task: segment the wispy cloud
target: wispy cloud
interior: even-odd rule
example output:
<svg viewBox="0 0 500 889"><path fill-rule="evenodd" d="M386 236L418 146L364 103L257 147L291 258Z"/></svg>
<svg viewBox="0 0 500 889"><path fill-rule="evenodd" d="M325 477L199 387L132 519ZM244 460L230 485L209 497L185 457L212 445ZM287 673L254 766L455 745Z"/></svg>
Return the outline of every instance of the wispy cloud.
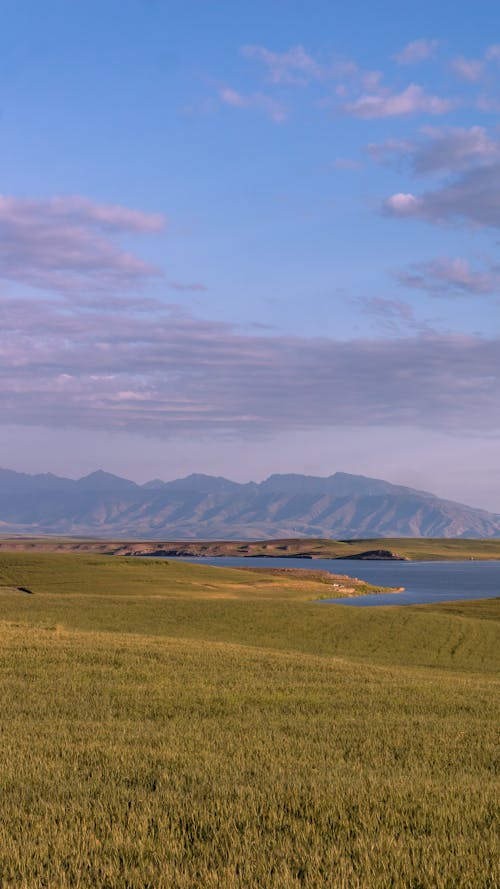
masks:
<svg viewBox="0 0 500 889"><path fill-rule="evenodd" d="M282 52L277 52L261 45L244 45L240 51L245 58L258 61L264 66L269 84L276 88L285 85L319 85L332 91L329 98L324 96L317 101L324 107L340 107L345 114L355 117L373 119L419 114L439 115L447 113L457 106L457 101L428 93L420 84L411 83L405 88L399 91L383 85L384 76L382 71L363 69L353 60L333 56L327 63L322 63L305 49L301 43ZM223 102L241 108L259 108L276 122L282 122L286 114L285 109L268 93L255 92L243 93L231 87L225 87L218 93ZM394 57L399 65L409 65L433 56L439 41L420 39L410 43Z"/></svg>
<svg viewBox="0 0 500 889"><path fill-rule="evenodd" d="M473 59L460 56L456 58L452 61L452 69L458 77L470 83L475 83L481 80L484 74L485 64L482 59Z"/></svg>
<svg viewBox="0 0 500 889"><path fill-rule="evenodd" d="M470 225L500 228L500 162L466 171L433 191L428 191L418 195L410 193L400 193L392 195L384 203L384 211L393 216L419 218L435 223L464 223Z"/></svg>
<svg viewBox="0 0 500 889"><path fill-rule="evenodd" d="M207 286L202 283L198 282L189 283L168 279L166 283L168 287L179 292L205 292L208 290Z"/></svg>
<svg viewBox="0 0 500 889"><path fill-rule="evenodd" d="M413 163L416 173L425 173L444 170L453 171L464 170L471 166L492 163L500 157L500 141L490 137L485 128L478 126L473 126L469 128L452 128L444 129L424 128L423 133L428 137L428 141L415 146L413 154Z"/></svg>
<svg viewBox="0 0 500 889"><path fill-rule="evenodd" d="M2 195L0 199L0 277L60 292L69 292L82 289L103 290L135 288L152 277L161 274L158 269L128 252L121 250L111 239L118 234L149 234L161 231L166 224L163 215L135 211L123 206L94 203L80 196L60 197L43 200L29 199Z"/></svg>
<svg viewBox="0 0 500 889"><path fill-rule="evenodd" d="M500 44L493 44L486 48L485 57L487 61L494 62L500 61Z"/></svg>
<svg viewBox="0 0 500 889"><path fill-rule="evenodd" d="M240 334L227 324L197 319L176 310L151 313L91 311L52 300L3 300L0 304L0 408L3 421L12 423L133 430L147 436L214 433L255 435L280 430L349 425L411 425L447 429L492 429L500 425L500 340L426 334L346 342L333 339ZM379 305L380 311L409 315L403 304Z"/></svg>
<svg viewBox="0 0 500 889"><path fill-rule="evenodd" d="M427 262L411 264L408 269L398 271L396 275L399 281L403 286L428 292L434 296L481 295L489 294L500 291L500 276L498 268L494 268L487 271L476 271L466 259L460 258L439 257Z"/></svg>
<svg viewBox="0 0 500 889"><path fill-rule="evenodd" d="M397 334L401 334L402 330L415 329L422 329L427 326L417 323L412 306L403 300L380 297L371 297L369 298L362 298L358 300L364 314L372 316L376 321L379 328L392 335Z"/></svg>
<svg viewBox="0 0 500 889"><path fill-rule="evenodd" d="M272 51L262 46L248 45L241 48L242 55L248 59L255 59L265 64L270 80L275 84L307 84L312 80L321 77L322 73L320 65L307 53L302 45L297 45L282 53Z"/></svg>
<svg viewBox="0 0 500 889"><path fill-rule="evenodd" d="M500 101L496 95L492 96L482 92L477 98L476 103L477 108L481 111L489 114L493 113L495 114L500 111Z"/></svg>
<svg viewBox="0 0 500 889"><path fill-rule="evenodd" d="M388 164L401 157L411 156L415 149L415 142L408 139L400 139L390 138L380 142L374 142L370 143L365 147L365 151L373 161L383 164Z"/></svg>
<svg viewBox="0 0 500 889"><path fill-rule="evenodd" d="M400 65L409 65L421 62L432 57L434 55L439 43L437 39L417 39L407 44L399 53L394 56L395 61Z"/></svg>
<svg viewBox="0 0 500 889"><path fill-rule="evenodd" d="M55 197L43 200L0 195L0 212L3 220L4 218L25 222L27 217L35 215L49 223L58 220L66 224L92 224L106 231L130 231L144 233L161 231L165 225L165 218L162 214L148 213L131 209L121 205L97 203L78 195Z"/></svg>
<svg viewBox="0 0 500 889"><path fill-rule="evenodd" d="M226 86L219 90L219 97L223 103L232 107L242 109L254 109L262 112L271 119L274 123L279 124L283 123L286 119L286 109L279 103L271 97L265 94L258 92L247 94L242 93L230 87Z"/></svg>
<svg viewBox="0 0 500 889"><path fill-rule="evenodd" d="M492 164L500 158L500 140L492 138L484 127L473 126L469 128L447 128L423 127L420 132L425 138L417 140L403 140L389 139L380 143L372 143L367 146L367 153L377 162L388 162L395 158L408 158L415 173L420 175L438 172L449 172L465 170L475 166Z"/></svg>
<svg viewBox="0 0 500 889"><path fill-rule="evenodd" d="M455 103L451 100L427 94L420 85L411 84L399 94L385 89L374 93L365 93L358 97L354 102L343 105L344 112L352 116L368 119L384 118L422 113L433 115L439 115L447 113L455 107Z"/></svg>

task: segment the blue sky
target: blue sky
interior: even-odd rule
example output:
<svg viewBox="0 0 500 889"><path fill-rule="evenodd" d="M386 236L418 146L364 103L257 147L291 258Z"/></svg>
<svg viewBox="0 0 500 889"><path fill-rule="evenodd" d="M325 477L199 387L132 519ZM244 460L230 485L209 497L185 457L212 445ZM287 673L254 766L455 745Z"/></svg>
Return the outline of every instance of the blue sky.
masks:
<svg viewBox="0 0 500 889"><path fill-rule="evenodd" d="M44 2L6 1L0 13L0 158L0 354L0 463L13 469L81 475L99 466L142 481L203 471L245 480L284 470L324 475L340 470L380 476L500 512L499 432L500 294L499 230L500 226L500 16L495 3L471 4L283 2L245 4L156 0Z"/></svg>

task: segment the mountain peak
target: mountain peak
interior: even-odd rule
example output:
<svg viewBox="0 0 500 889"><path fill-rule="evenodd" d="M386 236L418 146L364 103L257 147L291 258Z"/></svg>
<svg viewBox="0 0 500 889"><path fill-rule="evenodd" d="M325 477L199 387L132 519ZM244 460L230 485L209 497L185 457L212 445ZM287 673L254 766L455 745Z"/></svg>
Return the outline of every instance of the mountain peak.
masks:
<svg viewBox="0 0 500 889"><path fill-rule="evenodd" d="M222 540L303 537L325 537L345 539L384 537L443 537L500 538L500 516L441 499L430 494L376 479L339 472L327 478L294 474L274 474L260 484L252 482L241 484L224 478L195 473L186 478L164 483L156 478L142 486L100 469L76 481L48 475L27 475L0 469L0 520L3 532L29 534L38 533L78 534L151 539L217 539Z"/></svg>
<svg viewBox="0 0 500 889"><path fill-rule="evenodd" d="M99 469L79 479L77 483L80 487L103 490L117 490L123 488L137 487L136 483L111 473L106 472L101 469Z"/></svg>
<svg viewBox="0 0 500 889"><path fill-rule="evenodd" d="M237 491L245 486L220 476L215 476L199 473L193 473L185 477L166 483L166 490L173 491L197 491L201 493L214 493L231 490Z"/></svg>

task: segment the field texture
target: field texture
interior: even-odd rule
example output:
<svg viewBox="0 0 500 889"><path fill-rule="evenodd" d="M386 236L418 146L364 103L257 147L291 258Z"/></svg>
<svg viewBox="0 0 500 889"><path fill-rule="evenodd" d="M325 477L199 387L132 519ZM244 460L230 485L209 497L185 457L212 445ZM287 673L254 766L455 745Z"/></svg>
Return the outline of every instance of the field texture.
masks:
<svg viewBox="0 0 500 889"><path fill-rule="evenodd" d="M456 889L495 889L500 884L498 836L498 704L499 600L401 608L354 609L311 602L324 581L147 560L21 553L0 555L0 714L0 886L4 889L59 889L101 887L108 889L281 889L323 887L346 889Z"/></svg>

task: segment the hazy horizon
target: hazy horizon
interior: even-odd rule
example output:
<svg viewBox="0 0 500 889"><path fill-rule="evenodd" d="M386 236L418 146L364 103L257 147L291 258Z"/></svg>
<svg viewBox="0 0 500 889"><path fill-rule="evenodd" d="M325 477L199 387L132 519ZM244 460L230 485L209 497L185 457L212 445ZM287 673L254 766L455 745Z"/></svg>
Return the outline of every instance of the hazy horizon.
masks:
<svg viewBox="0 0 500 889"><path fill-rule="evenodd" d="M500 265L497 258L500 223L500 34L497 4L483 0L471 8L425 1L408 9L391 0L372 6L358 0L342 7L320 0L307 9L297 0L237 8L227 0L204 5L188 0L111 0L107 3L19 0L3 16L0 49L4 63L0 121L4 182L0 195L0 465L23 473L47 472L78 478L98 468L141 482L156 477L168 480L199 472L248 482L279 472L327 476L339 471L379 478L500 514Z"/></svg>

